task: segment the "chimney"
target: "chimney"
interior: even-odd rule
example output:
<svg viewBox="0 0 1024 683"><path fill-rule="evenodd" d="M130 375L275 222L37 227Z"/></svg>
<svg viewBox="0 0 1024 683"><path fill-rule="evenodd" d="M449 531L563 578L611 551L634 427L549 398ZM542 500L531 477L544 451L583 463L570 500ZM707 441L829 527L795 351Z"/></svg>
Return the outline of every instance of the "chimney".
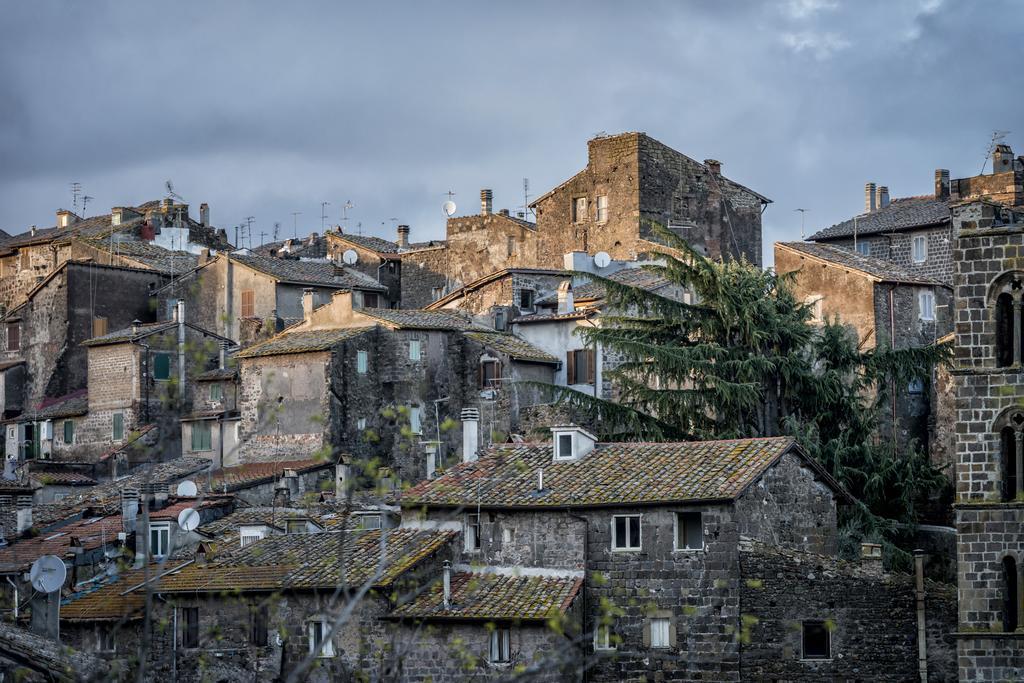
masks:
<svg viewBox="0 0 1024 683"><path fill-rule="evenodd" d="M498 213L503 216L508 217L510 216L510 210L506 208L502 209L500 209Z"/></svg>
<svg viewBox="0 0 1024 683"><path fill-rule="evenodd" d="M342 501L346 500L349 476L349 466L343 459L339 459L335 467L335 498L336 502Z"/></svg>
<svg viewBox="0 0 1024 683"><path fill-rule="evenodd" d="M710 173L718 177L721 173L721 162L717 160L713 159L705 159L704 164Z"/></svg>
<svg viewBox="0 0 1024 683"><path fill-rule="evenodd" d="M575 310L574 298L572 288L571 280L566 279L559 284L557 292L557 314L563 314L570 313Z"/></svg>
<svg viewBox="0 0 1024 683"><path fill-rule="evenodd" d="M481 189L481 215L490 215L492 212L492 199L493 195L491 189Z"/></svg>
<svg viewBox="0 0 1024 683"><path fill-rule="evenodd" d="M950 171L947 169L935 169L935 186L934 193L936 199L944 200L950 198Z"/></svg>
<svg viewBox="0 0 1024 683"><path fill-rule="evenodd" d="M861 554L862 566L873 576L881 577L884 572L883 566L882 547L880 544L866 542L861 544Z"/></svg>
<svg viewBox="0 0 1024 683"><path fill-rule="evenodd" d="M865 186L865 204L864 213L873 213L876 209L876 184L872 182L868 182Z"/></svg>
<svg viewBox="0 0 1024 683"><path fill-rule="evenodd" d="M209 204L204 202L200 204L199 215L199 223L205 226L210 226L209 213Z"/></svg>
<svg viewBox="0 0 1024 683"><path fill-rule="evenodd" d="M178 322L179 318L179 310L176 302L175 304L172 308L172 321L174 322Z"/></svg>
<svg viewBox="0 0 1024 683"><path fill-rule="evenodd" d="M205 247L200 250L200 253L198 259L198 265L203 265L207 263L211 260L211 252L209 248Z"/></svg>
<svg viewBox="0 0 1024 683"><path fill-rule="evenodd" d="M121 503L122 525L126 533L133 533L136 528L136 521L139 511L139 492L135 489L122 489L121 494Z"/></svg>
<svg viewBox="0 0 1024 683"><path fill-rule="evenodd" d="M57 217L57 228L65 228L78 221L79 217L72 212L67 210L62 209L57 211L56 215Z"/></svg>
<svg viewBox="0 0 1024 683"><path fill-rule="evenodd" d="M304 288L302 296L303 315L306 320L309 320L314 309L314 292L313 288Z"/></svg>
<svg viewBox="0 0 1024 683"><path fill-rule="evenodd" d="M397 244L400 248L404 248L408 247L409 243L410 227L407 225L398 225L397 230Z"/></svg>
<svg viewBox="0 0 1024 683"><path fill-rule="evenodd" d="M228 342L223 340L220 345L219 354L219 369L223 370L226 369L226 358L227 354Z"/></svg>
<svg viewBox="0 0 1024 683"><path fill-rule="evenodd" d="M877 196L876 205L879 210L888 206L890 202L889 194L889 190L887 186L879 186L877 190Z"/></svg>
<svg viewBox="0 0 1024 683"><path fill-rule="evenodd" d="M33 527L33 497L30 495L19 495L16 502L17 508L17 535L21 535Z"/></svg>
<svg viewBox="0 0 1024 683"><path fill-rule="evenodd" d="M992 158L993 173L1000 173L1013 170L1013 155L1011 147L1005 144L998 144L993 151Z"/></svg>
<svg viewBox="0 0 1024 683"><path fill-rule="evenodd" d="M137 318L132 321L131 326L132 335L135 336L139 333L139 326L141 325L141 321ZM176 311L176 306L175 309Z"/></svg>
<svg viewBox="0 0 1024 683"><path fill-rule="evenodd" d="M30 229L30 235L34 237L35 236L37 231L37 227L36 225L32 225Z"/></svg>
<svg viewBox="0 0 1024 683"><path fill-rule="evenodd" d="M460 418L463 425L463 462L469 462L477 460L478 442L478 434L479 410L474 408L466 408L461 411Z"/></svg>
<svg viewBox="0 0 1024 683"><path fill-rule="evenodd" d="M451 563L448 559L443 562L443 606L445 610L449 609L451 605Z"/></svg>
<svg viewBox="0 0 1024 683"><path fill-rule="evenodd" d="M537 473L537 491L540 492L544 490L543 472L543 468L538 468Z"/></svg>

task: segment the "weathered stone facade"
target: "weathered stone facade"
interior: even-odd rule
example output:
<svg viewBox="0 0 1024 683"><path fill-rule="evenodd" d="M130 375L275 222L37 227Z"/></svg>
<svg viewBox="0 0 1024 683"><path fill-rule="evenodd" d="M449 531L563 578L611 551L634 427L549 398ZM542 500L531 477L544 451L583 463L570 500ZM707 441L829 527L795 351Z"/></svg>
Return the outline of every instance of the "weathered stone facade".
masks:
<svg viewBox="0 0 1024 683"><path fill-rule="evenodd" d="M448 218L446 236L449 267L447 273L450 288L457 288L504 269L513 268L533 267L538 261L537 252L536 225L522 219L512 217L505 213L491 213L488 209L487 213L462 217Z"/></svg>

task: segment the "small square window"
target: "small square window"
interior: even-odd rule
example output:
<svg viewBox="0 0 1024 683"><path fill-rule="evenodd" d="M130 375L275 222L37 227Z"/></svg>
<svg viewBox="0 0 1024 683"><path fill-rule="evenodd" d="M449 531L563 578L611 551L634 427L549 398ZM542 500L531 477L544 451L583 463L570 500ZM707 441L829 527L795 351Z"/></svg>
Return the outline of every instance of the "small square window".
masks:
<svg viewBox="0 0 1024 683"><path fill-rule="evenodd" d="M465 525L465 541L464 546L466 551L479 551L481 548L481 535L480 514L466 514Z"/></svg>
<svg viewBox="0 0 1024 683"><path fill-rule="evenodd" d="M195 648L199 647L199 609L196 607L186 607L182 609L182 646L185 648Z"/></svg>
<svg viewBox="0 0 1024 683"><path fill-rule="evenodd" d="M363 306L365 308L378 308L379 306L378 294L374 292L362 292Z"/></svg>
<svg viewBox="0 0 1024 683"><path fill-rule="evenodd" d="M223 389L221 384L217 383L210 384L209 398L211 402L220 402L223 398Z"/></svg>
<svg viewBox="0 0 1024 683"><path fill-rule="evenodd" d="M533 311L534 307L535 292L531 289L520 289L519 304L520 311L527 312Z"/></svg>
<svg viewBox="0 0 1024 683"><path fill-rule="evenodd" d="M566 385L592 384L596 383L596 355L594 349L581 349L567 352L566 373Z"/></svg>
<svg viewBox="0 0 1024 683"><path fill-rule="evenodd" d="M558 434L556 459L562 460L567 459L571 459L574 457L573 446L573 438L572 434Z"/></svg>
<svg viewBox="0 0 1024 683"><path fill-rule="evenodd" d="M486 357L481 359L479 369L479 389L492 389L500 385L501 363L497 359Z"/></svg>
<svg viewBox="0 0 1024 683"><path fill-rule="evenodd" d="M112 416L112 441L120 441L124 439L124 417L123 413L114 413Z"/></svg>
<svg viewBox="0 0 1024 683"><path fill-rule="evenodd" d="M670 618L659 617L650 619L650 647L653 649L664 649L670 647Z"/></svg>
<svg viewBox="0 0 1024 683"><path fill-rule="evenodd" d="M381 515L377 514L364 514L362 515L357 515L357 528L363 530L378 530L382 528L382 524Z"/></svg>
<svg viewBox="0 0 1024 683"><path fill-rule="evenodd" d="M856 248L856 251L860 254L864 256L870 256L870 243L865 241L858 241Z"/></svg>
<svg viewBox="0 0 1024 683"><path fill-rule="evenodd" d="M506 310L502 308L494 310L494 327L496 331L507 331L508 327Z"/></svg>
<svg viewBox="0 0 1024 683"><path fill-rule="evenodd" d="M212 433L211 426L209 421L196 421L192 423L191 432L191 451L208 451L212 450Z"/></svg>
<svg viewBox="0 0 1024 683"><path fill-rule="evenodd" d="M611 627L606 624L599 624L595 630L594 637L594 649L600 651L614 650L615 648L611 638Z"/></svg>
<svg viewBox="0 0 1024 683"><path fill-rule="evenodd" d="M418 406L410 406L409 413L410 429L413 434L422 434L422 427L421 423L422 409Z"/></svg>
<svg viewBox="0 0 1024 683"><path fill-rule="evenodd" d="M255 295L254 290L241 290L241 303L240 312L242 318L251 318L255 317Z"/></svg>
<svg viewBox="0 0 1024 683"><path fill-rule="evenodd" d="M511 629L507 627L497 627L491 633L489 659L491 663L507 663L511 660L510 645L510 641Z"/></svg>
<svg viewBox="0 0 1024 683"><path fill-rule="evenodd" d="M831 659L830 632L825 621L805 621L802 625L802 659L815 659L822 660Z"/></svg>
<svg viewBox="0 0 1024 683"><path fill-rule="evenodd" d="M606 222L608 219L608 197L604 195L596 197L596 220L599 222Z"/></svg>
<svg viewBox="0 0 1024 683"><path fill-rule="evenodd" d="M612 517L612 551L639 551L641 547L641 515L617 515Z"/></svg>
<svg viewBox="0 0 1024 683"><path fill-rule="evenodd" d="M914 378L909 382L908 387L908 393L913 394L922 394L924 390L924 383L922 379L918 378Z"/></svg>
<svg viewBox="0 0 1024 683"><path fill-rule="evenodd" d="M7 351L16 351L20 350L20 325L17 323L9 323L6 328L7 336Z"/></svg>
<svg viewBox="0 0 1024 683"><path fill-rule="evenodd" d="M367 421L365 417L357 418L357 429L362 430L366 429Z"/></svg>
<svg viewBox="0 0 1024 683"><path fill-rule="evenodd" d="M325 620L314 620L309 622L309 652L319 657L334 657L334 651L332 639L329 637L330 631L330 624Z"/></svg>
<svg viewBox="0 0 1024 683"><path fill-rule="evenodd" d="M679 512L676 516L676 550L698 550L703 548L703 535L702 516L700 512Z"/></svg>
<svg viewBox="0 0 1024 683"><path fill-rule="evenodd" d="M421 361L421 344L419 340L410 340L408 350L409 360L414 361Z"/></svg>
<svg viewBox="0 0 1024 683"><path fill-rule="evenodd" d="M98 316L93 318L93 337L98 337L106 335L108 330L108 319L105 317Z"/></svg>
<svg viewBox="0 0 1024 683"><path fill-rule="evenodd" d="M368 352L364 350L358 350L357 353L357 373L362 374L366 374L368 370Z"/></svg>

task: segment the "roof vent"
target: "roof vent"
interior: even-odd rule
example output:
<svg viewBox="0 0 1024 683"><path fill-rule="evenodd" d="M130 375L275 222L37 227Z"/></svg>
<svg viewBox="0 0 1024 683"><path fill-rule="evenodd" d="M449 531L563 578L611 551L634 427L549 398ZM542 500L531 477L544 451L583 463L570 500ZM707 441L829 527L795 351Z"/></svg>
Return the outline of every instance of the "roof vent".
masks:
<svg viewBox="0 0 1024 683"><path fill-rule="evenodd" d="M576 425L567 425L565 426L556 426L551 428L554 446L553 459L557 461L571 461L576 460L586 455L593 450L598 438L588 431Z"/></svg>

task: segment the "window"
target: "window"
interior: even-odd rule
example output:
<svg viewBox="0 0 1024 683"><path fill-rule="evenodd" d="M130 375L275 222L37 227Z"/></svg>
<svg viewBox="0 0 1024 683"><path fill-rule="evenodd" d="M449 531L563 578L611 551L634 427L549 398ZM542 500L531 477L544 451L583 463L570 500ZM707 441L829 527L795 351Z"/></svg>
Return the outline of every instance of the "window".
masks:
<svg viewBox="0 0 1024 683"><path fill-rule="evenodd" d="M1017 497L1017 484L1018 474L1016 470L1017 454L1017 433L1012 426L1006 426L1001 430L1000 435L1001 450L1000 455L1001 465L1002 501L1012 501Z"/></svg>
<svg viewBox="0 0 1024 683"><path fill-rule="evenodd" d="M410 406L409 413L410 429L413 434L422 434L421 419L421 408L418 406Z"/></svg>
<svg viewBox="0 0 1024 683"><path fill-rule="evenodd" d="M507 319L508 321L506 310L502 308L494 310L494 329L497 331L507 331L508 326Z"/></svg>
<svg viewBox="0 0 1024 683"><path fill-rule="evenodd" d="M924 390L924 381L920 378L913 378L908 384L908 393L913 394L922 394Z"/></svg>
<svg viewBox="0 0 1024 683"><path fill-rule="evenodd" d="M362 515L357 515L357 528L363 530L377 530L382 528L382 524L381 515L377 514L364 514Z"/></svg>
<svg viewBox="0 0 1024 683"><path fill-rule="evenodd" d="M573 214L572 218L575 223L584 222L587 218L587 197L578 197L573 200Z"/></svg>
<svg viewBox="0 0 1024 683"><path fill-rule="evenodd" d="M92 337L98 337L106 335L108 331L108 319L105 317L100 317L98 316L93 318L92 333Z"/></svg>
<svg viewBox="0 0 1024 683"><path fill-rule="evenodd" d="M367 373L368 369L368 352L364 350L358 350L357 353L357 371L359 374L363 374Z"/></svg>
<svg viewBox="0 0 1024 683"><path fill-rule="evenodd" d="M567 352L567 385L580 384L594 384L596 372L595 353L593 349L582 349Z"/></svg>
<svg viewBox="0 0 1024 683"><path fill-rule="evenodd" d="M249 289L241 291L241 309L240 313L242 318L250 318L255 317L255 301L254 290Z"/></svg>
<svg viewBox="0 0 1024 683"><path fill-rule="evenodd" d="M170 377L170 368L171 370L170 354L164 353L155 353L153 356L153 376L155 380L162 381L167 381Z"/></svg>
<svg viewBox="0 0 1024 683"><path fill-rule="evenodd" d="M870 256L870 243L865 241L859 241L856 246L856 251L860 254L866 256Z"/></svg>
<svg viewBox="0 0 1024 683"><path fill-rule="evenodd" d="M636 551L641 549L641 515L617 515L612 517L612 551Z"/></svg>
<svg viewBox="0 0 1024 683"><path fill-rule="evenodd" d="M357 418L357 429L362 430L366 429L367 421L365 417Z"/></svg>
<svg viewBox="0 0 1024 683"><path fill-rule="evenodd" d="M74 443L74 422L71 420L65 420L63 423L63 442L70 445Z"/></svg>
<svg viewBox="0 0 1024 683"><path fill-rule="evenodd" d="M702 516L700 512L680 512L676 514L676 550L698 550L703 548L703 533Z"/></svg>
<svg viewBox="0 0 1024 683"><path fill-rule="evenodd" d="M7 336L7 351L16 351L20 350L20 324L16 323L9 323L6 328Z"/></svg>
<svg viewBox="0 0 1024 683"><path fill-rule="evenodd" d="M555 458L561 460L570 459L574 459L573 438L572 434L564 433L558 434L557 443L557 450Z"/></svg>
<svg viewBox="0 0 1024 683"><path fill-rule="evenodd" d="M330 630L330 625L328 621L324 620L314 620L309 623L309 650L310 654L315 654L319 657L334 657L333 641L329 638Z"/></svg>
<svg viewBox="0 0 1024 683"><path fill-rule="evenodd" d="M670 618L664 617L656 617L650 619L650 647L653 649L662 649L670 647L670 626L671 622Z"/></svg>
<svg viewBox="0 0 1024 683"><path fill-rule="evenodd" d="M485 357L481 359L479 369L479 389L489 389L497 387L500 383L501 364L497 359Z"/></svg>
<svg viewBox="0 0 1024 683"><path fill-rule="evenodd" d="M199 648L199 611L197 607L186 607L182 609L182 646L185 648Z"/></svg>
<svg viewBox="0 0 1024 683"><path fill-rule="evenodd" d="M163 523L150 523L150 555L153 557L164 557L168 554L169 548L169 544L170 524L165 522Z"/></svg>
<svg viewBox="0 0 1024 683"><path fill-rule="evenodd" d="M506 663L511 660L510 645L510 641L511 629L507 627L496 627L491 633L489 658L491 663Z"/></svg>
<svg viewBox="0 0 1024 683"><path fill-rule="evenodd" d="M421 361L421 344L419 340L410 340L409 343L408 352L409 360L414 361Z"/></svg>
<svg viewBox="0 0 1024 683"><path fill-rule="evenodd" d="M112 416L112 441L119 441L124 439L124 417L123 413L114 413Z"/></svg>
<svg viewBox="0 0 1024 683"><path fill-rule="evenodd" d="M1007 367L1013 364L1014 358L1014 305L1013 296L1008 292L1003 292L997 297L995 310L996 318L996 353L997 367Z"/></svg>
<svg viewBox="0 0 1024 683"><path fill-rule="evenodd" d="M532 311L534 307L535 292L531 289L521 289L519 295L519 309L524 312Z"/></svg>
<svg viewBox="0 0 1024 683"><path fill-rule="evenodd" d="M912 258L914 263L920 264L925 262L927 257L927 236L914 236L912 244Z"/></svg>
<svg viewBox="0 0 1024 683"><path fill-rule="evenodd" d="M1003 557L1002 564L1004 598L1003 613L1003 631L1012 632L1016 630L1019 622L1020 607L1018 597L1018 579L1016 561L1012 556Z"/></svg>
<svg viewBox="0 0 1024 683"><path fill-rule="evenodd" d="M480 515L476 513L466 514L465 523L465 541L464 545L466 551L479 551L481 548L481 534Z"/></svg>
<svg viewBox="0 0 1024 683"><path fill-rule="evenodd" d="M221 384L217 383L210 384L209 399L212 402L220 402L223 398L223 389Z"/></svg>
<svg viewBox="0 0 1024 683"><path fill-rule="evenodd" d="M608 197L603 195L596 198L596 218L597 222L606 222L608 219Z"/></svg>
<svg viewBox="0 0 1024 683"><path fill-rule="evenodd" d="M250 640L253 645L259 647L264 647L268 645L269 606L265 604L258 604L253 606L251 616Z"/></svg>
<svg viewBox="0 0 1024 683"><path fill-rule="evenodd" d="M599 624L595 630L594 635L594 650L614 650L615 648L611 640L611 629L609 625L603 624Z"/></svg>
<svg viewBox="0 0 1024 683"><path fill-rule="evenodd" d="M507 239L507 256L510 257L516 254L516 242L514 237L509 236Z"/></svg>
<svg viewBox="0 0 1024 683"><path fill-rule="evenodd" d="M207 451L212 450L211 426L209 421L197 421L192 423L191 436L191 451Z"/></svg>
<svg viewBox="0 0 1024 683"><path fill-rule="evenodd" d="M830 644L830 633L825 621L805 621L802 625L802 659L818 659L822 660L831 659Z"/></svg>
<svg viewBox="0 0 1024 683"><path fill-rule="evenodd" d="M378 294L375 292L362 292L363 306L366 308L377 308L379 305Z"/></svg>
<svg viewBox="0 0 1024 683"><path fill-rule="evenodd" d="M823 297L818 294L810 294L805 297L805 303L808 307L811 314L811 318L812 322L819 323L823 323Z"/></svg>
<svg viewBox="0 0 1024 683"><path fill-rule="evenodd" d="M259 530L247 529L243 528L240 537L240 546L245 547L264 538L264 530Z"/></svg>
<svg viewBox="0 0 1024 683"><path fill-rule="evenodd" d="M165 312L165 316L167 320L172 320L174 316L174 312L177 305L178 301L177 299L169 299L165 301L166 308Z"/></svg>
<svg viewBox="0 0 1024 683"><path fill-rule="evenodd" d="M935 309L934 293L930 291L926 291L919 294L919 299L920 319L923 321L933 321L935 318Z"/></svg>

